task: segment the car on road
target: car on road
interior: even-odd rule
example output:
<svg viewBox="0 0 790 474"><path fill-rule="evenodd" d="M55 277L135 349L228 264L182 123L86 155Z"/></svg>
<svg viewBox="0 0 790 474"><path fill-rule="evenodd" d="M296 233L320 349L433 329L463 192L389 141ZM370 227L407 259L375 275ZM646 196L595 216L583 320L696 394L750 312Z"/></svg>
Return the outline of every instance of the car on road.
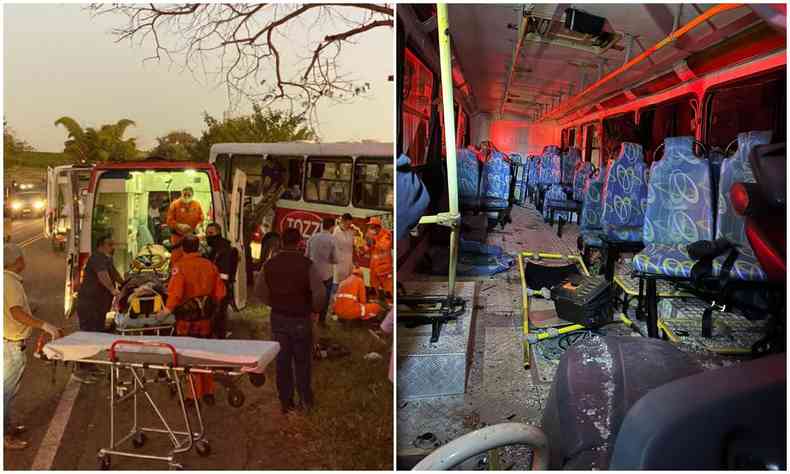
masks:
<svg viewBox="0 0 790 474"><path fill-rule="evenodd" d="M26 216L35 217L43 217L46 207L46 197L45 192L38 190L32 190L30 191L21 191L11 194L9 199L7 199L6 204L5 214L12 218L17 218Z"/></svg>

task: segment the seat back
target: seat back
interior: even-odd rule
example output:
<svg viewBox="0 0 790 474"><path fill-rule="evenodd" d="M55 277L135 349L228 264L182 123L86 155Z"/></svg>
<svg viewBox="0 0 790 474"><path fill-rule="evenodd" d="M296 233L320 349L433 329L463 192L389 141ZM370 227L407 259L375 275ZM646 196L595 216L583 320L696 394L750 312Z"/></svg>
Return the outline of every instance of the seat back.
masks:
<svg viewBox="0 0 790 474"><path fill-rule="evenodd" d="M503 153L496 151L492 151L489 157L483 165L481 175L481 198L486 199L508 200L510 196L511 171L511 164L505 159L506 157Z"/></svg>
<svg viewBox="0 0 790 474"><path fill-rule="evenodd" d="M572 186L574 181L574 174L578 164L580 161L580 151L576 148L569 148L567 152L562 155L561 178L561 184L568 186Z"/></svg>
<svg viewBox="0 0 790 474"><path fill-rule="evenodd" d="M724 159L720 167L717 206L716 238L725 238L734 243L740 245L744 249L751 251L745 229L745 218L736 213L731 201L730 192L732 185L738 182L751 183L756 182L749 159L749 154L755 146L769 144L772 136L772 131L752 131L738 134L738 148L734 156Z"/></svg>
<svg viewBox="0 0 790 474"><path fill-rule="evenodd" d="M544 196L543 217L549 217L549 201L565 201L567 197L563 187L559 184L552 184ZM562 217L566 220L569 220L569 213L565 211L555 213L555 217Z"/></svg>
<svg viewBox="0 0 790 474"><path fill-rule="evenodd" d="M459 149L457 152L457 168L459 192L459 200L462 202L476 202L478 198L479 188L480 172L479 163L475 155L471 150L465 149Z"/></svg>
<svg viewBox="0 0 790 474"><path fill-rule="evenodd" d="M631 407L620 427L609 466L599 466L602 470L714 470L737 469L762 470L767 469L786 470L786 415L787 411L786 366L786 354L782 353L724 368L718 368L675 380L648 392Z"/></svg>
<svg viewBox="0 0 790 474"><path fill-rule="evenodd" d="M534 186L539 184L541 175L542 156L535 156L532 158L528 177L528 181L530 186Z"/></svg>
<svg viewBox="0 0 790 474"><path fill-rule="evenodd" d="M547 186L560 183L561 179L561 158L559 153L559 149L555 146L548 146L543 156L541 172L540 184Z"/></svg>
<svg viewBox="0 0 790 474"><path fill-rule="evenodd" d="M623 142L619 156L608 169L604 181L602 192L603 209L601 216L601 224L605 236L612 240L635 242L641 241L644 215L647 199L647 183L646 172L647 168L644 162L642 146L635 143Z"/></svg>
<svg viewBox="0 0 790 474"><path fill-rule="evenodd" d="M603 180L606 170L602 169L592 176L588 177L584 188L582 210L580 222L580 231L597 231L601 230L601 223L600 218L602 210L602 204L601 200L602 192Z"/></svg>
<svg viewBox="0 0 790 474"><path fill-rule="evenodd" d="M584 192L586 181L592 171L592 162L580 161L573 178L573 199L580 202L584 201Z"/></svg>
<svg viewBox="0 0 790 474"><path fill-rule="evenodd" d="M645 209L643 229L643 242L664 245L685 245L701 240L711 240L713 233L713 219L710 169L706 160L696 157L693 152L694 137L689 136L683 137L671 137L664 139L665 149L663 158L653 166L648 186L647 205Z"/></svg>

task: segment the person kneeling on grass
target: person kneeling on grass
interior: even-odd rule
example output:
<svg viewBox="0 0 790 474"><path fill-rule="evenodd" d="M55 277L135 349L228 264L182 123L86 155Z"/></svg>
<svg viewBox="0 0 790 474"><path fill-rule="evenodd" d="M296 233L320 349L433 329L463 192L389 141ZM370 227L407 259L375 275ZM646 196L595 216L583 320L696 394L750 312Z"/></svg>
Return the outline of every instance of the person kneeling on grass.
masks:
<svg viewBox="0 0 790 474"><path fill-rule="evenodd" d="M352 272L353 273L339 284L334 304L333 311L336 316L340 319L347 320L364 320L376 318L381 313L382 309L381 305L374 303L367 303L366 291L365 284L362 278L362 270L357 266Z"/></svg>

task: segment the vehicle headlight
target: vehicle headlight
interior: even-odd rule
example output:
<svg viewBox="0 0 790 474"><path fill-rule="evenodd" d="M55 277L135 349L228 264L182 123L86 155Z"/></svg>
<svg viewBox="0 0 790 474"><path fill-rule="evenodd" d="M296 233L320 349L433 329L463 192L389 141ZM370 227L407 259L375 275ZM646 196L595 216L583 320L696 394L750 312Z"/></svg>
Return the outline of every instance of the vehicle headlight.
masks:
<svg viewBox="0 0 790 474"><path fill-rule="evenodd" d="M11 206L12 210L17 210L21 209L22 206L22 202L20 201L12 201Z"/></svg>
<svg viewBox="0 0 790 474"><path fill-rule="evenodd" d="M42 200L35 200L33 204L34 209L39 210L43 209L45 206L45 202Z"/></svg>

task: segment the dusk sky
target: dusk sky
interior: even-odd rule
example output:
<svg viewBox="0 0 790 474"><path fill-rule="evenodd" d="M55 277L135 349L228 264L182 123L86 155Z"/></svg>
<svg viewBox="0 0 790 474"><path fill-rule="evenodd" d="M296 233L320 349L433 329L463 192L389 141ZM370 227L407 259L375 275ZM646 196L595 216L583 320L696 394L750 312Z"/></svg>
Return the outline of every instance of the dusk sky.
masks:
<svg viewBox="0 0 790 474"><path fill-rule="evenodd" d="M202 115L204 111L220 119L229 106L226 87L181 72L164 58L160 63L142 61L153 53L149 42L142 46L115 42L110 29L126 25L126 16L93 16L79 4L5 5L4 11L4 116L17 135L41 151L62 151L67 135L64 128L54 126L54 121L64 115L73 117L84 127L113 123L122 118L134 120L138 126L128 128L126 137L137 137L138 149L152 148L156 137L174 130L186 130L199 138L203 126ZM370 139L393 142L393 103L394 83L386 81L393 73L393 29L378 28L358 37L356 44L345 44L341 58L343 71L358 81L371 83L371 92L349 104L324 103L318 110L318 131L323 142ZM284 62L301 61L310 54L293 37L300 37L300 28L307 29L309 25L296 25L287 30L288 38L281 38L279 48ZM246 104L236 114L250 111ZM314 34L327 34L335 31L319 31Z"/></svg>

